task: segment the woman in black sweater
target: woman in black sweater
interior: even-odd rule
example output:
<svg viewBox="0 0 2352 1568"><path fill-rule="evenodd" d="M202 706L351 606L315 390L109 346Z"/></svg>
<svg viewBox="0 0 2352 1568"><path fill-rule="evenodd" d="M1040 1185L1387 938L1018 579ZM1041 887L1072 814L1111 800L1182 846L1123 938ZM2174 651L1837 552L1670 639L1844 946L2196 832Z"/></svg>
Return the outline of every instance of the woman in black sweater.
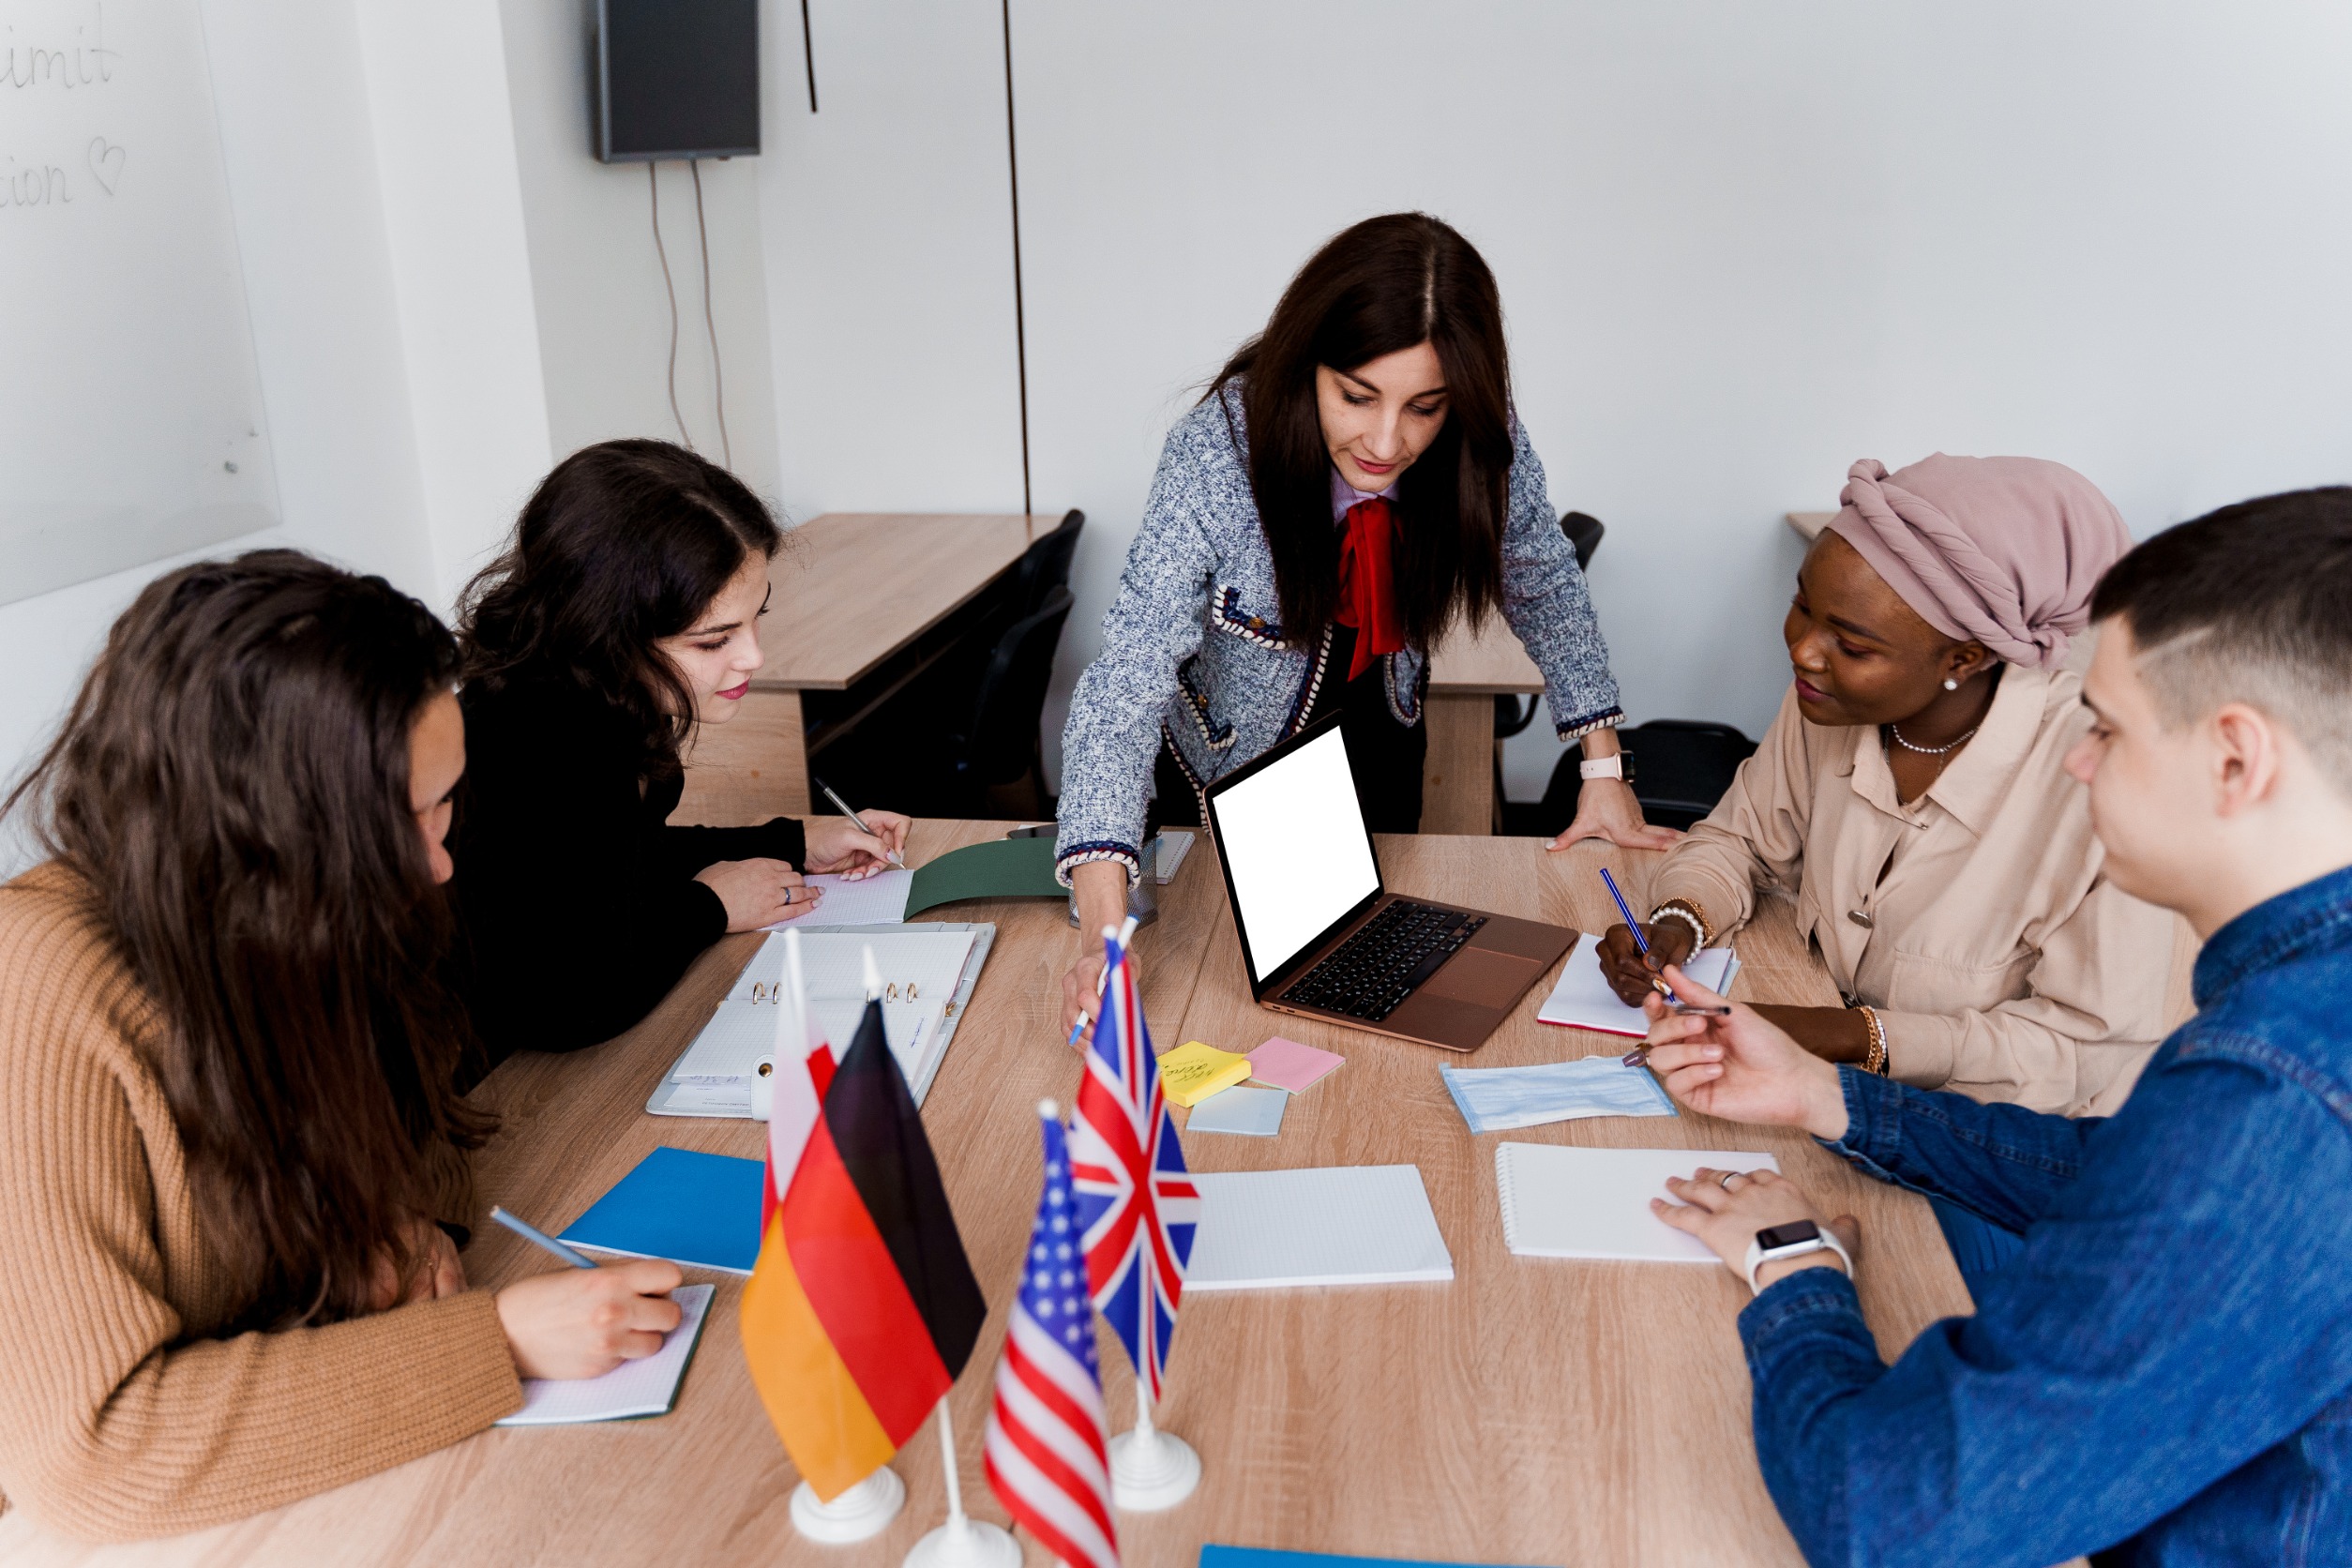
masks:
<svg viewBox="0 0 2352 1568"><path fill-rule="evenodd" d="M762 504L727 471L667 443L629 439L584 448L557 465L526 505L508 550L472 581L460 609L467 767L451 842L462 954L460 983L493 1063L520 1048L571 1050L615 1036L645 1017L701 952L725 933L756 929L817 908L821 890L804 884L803 870L870 875L904 846L907 818L868 810L871 836L842 817L732 829L667 825L683 792L682 758L698 726L729 722L762 662L756 624L766 609L768 565L783 536Z"/></svg>

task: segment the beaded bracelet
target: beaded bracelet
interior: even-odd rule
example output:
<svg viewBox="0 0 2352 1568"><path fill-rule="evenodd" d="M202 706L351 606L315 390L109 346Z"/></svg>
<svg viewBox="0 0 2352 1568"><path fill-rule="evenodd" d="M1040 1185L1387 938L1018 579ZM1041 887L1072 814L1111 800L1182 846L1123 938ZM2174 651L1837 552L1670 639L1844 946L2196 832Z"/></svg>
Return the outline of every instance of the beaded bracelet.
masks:
<svg viewBox="0 0 2352 1568"><path fill-rule="evenodd" d="M1889 1056L1887 1037L1882 1021L1873 1007L1865 1004L1857 1004L1865 1021L1870 1042L1867 1054L1861 1065L1862 1071L1883 1077L1889 1076Z"/></svg>
<svg viewBox="0 0 2352 1568"><path fill-rule="evenodd" d="M1654 926L1665 920L1675 920L1687 925L1694 934L1695 950L1708 947L1712 933L1701 911L1685 899L1674 899L1662 904L1651 912L1649 923Z"/></svg>

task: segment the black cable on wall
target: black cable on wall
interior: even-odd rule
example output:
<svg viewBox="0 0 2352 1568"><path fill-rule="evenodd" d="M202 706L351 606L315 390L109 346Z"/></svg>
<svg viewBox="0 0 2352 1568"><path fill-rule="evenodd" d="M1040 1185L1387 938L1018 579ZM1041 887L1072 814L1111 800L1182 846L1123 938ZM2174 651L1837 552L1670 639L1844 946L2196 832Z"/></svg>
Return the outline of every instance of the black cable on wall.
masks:
<svg viewBox="0 0 2352 1568"><path fill-rule="evenodd" d="M1026 386L1025 322L1021 262L1010 0L1002 0L1007 120L1008 178L1010 192L1013 273L1016 317L1017 359L1024 513L1033 512L1029 418Z"/></svg>

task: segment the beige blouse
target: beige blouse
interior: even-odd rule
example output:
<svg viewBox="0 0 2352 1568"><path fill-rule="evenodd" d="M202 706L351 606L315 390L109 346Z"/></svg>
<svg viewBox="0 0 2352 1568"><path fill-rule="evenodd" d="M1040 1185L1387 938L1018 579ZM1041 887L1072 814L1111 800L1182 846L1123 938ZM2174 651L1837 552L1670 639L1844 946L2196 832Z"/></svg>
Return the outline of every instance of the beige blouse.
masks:
<svg viewBox="0 0 2352 1568"><path fill-rule="evenodd" d="M1759 883L1787 891L1842 993L1877 1008L1888 1035L1890 1074L1904 1082L2070 1114L2112 1112L2166 1030L2166 997L2175 957L2175 916L2118 891L2101 874L2104 852L2090 830L2087 792L2061 768L2066 752L2088 726L2077 674L2008 667L1981 730L1922 796L1903 807L1876 728L1809 725L1790 695L1718 807L1662 861L1651 889L1657 902L1680 897L1697 905L1720 934L1749 919Z"/></svg>

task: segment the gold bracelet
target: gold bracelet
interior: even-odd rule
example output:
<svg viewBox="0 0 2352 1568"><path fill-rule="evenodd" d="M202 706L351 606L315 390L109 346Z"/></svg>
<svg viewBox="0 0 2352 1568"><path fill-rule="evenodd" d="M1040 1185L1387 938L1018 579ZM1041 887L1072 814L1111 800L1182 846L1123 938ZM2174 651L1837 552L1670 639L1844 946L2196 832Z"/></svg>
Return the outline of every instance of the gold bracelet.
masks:
<svg viewBox="0 0 2352 1568"><path fill-rule="evenodd" d="M1651 913L1649 924L1655 925L1663 918L1678 918L1692 927L1696 938L1696 949L1704 949L1711 944L1714 930L1703 909L1693 900L1678 897L1660 904Z"/></svg>
<svg viewBox="0 0 2352 1568"><path fill-rule="evenodd" d="M1867 1054L1861 1065L1862 1071L1883 1077L1889 1076L1889 1057L1887 1038L1882 1021L1873 1007L1865 1004L1858 1004L1858 1009L1864 1018L1870 1042Z"/></svg>

